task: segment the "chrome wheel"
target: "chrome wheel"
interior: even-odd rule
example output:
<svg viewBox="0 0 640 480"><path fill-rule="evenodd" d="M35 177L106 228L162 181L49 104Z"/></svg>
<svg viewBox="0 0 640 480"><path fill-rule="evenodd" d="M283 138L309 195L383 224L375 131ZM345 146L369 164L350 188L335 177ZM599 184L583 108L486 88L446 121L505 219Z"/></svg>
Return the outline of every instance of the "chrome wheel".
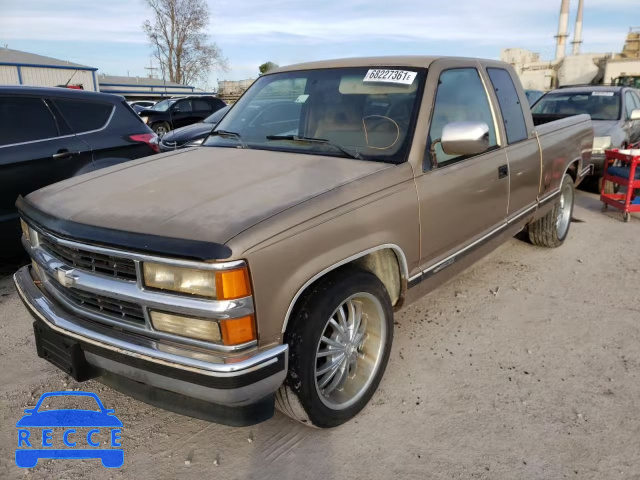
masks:
<svg viewBox="0 0 640 480"><path fill-rule="evenodd" d="M387 335L387 325L381 303L376 297L368 293L361 292L348 297L333 313L326 324L317 346L315 361L315 384L320 399L324 405L335 410L345 409L357 402L367 391L380 367Z"/></svg>
<svg viewBox="0 0 640 480"><path fill-rule="evenodd" d="M154 132L156 133L159 138L161 138L166 134L168 133L168 129L163 125L161 125L154 128Z"/></svg>
<svg viewBox="0 0 640 480"><path fill-rule="evenodd" d="M565 183L562 188L562 190L557 211L556 226L558 238L563 239L567 232L570 224L573 201L573 191L571 183Z"/></svg>

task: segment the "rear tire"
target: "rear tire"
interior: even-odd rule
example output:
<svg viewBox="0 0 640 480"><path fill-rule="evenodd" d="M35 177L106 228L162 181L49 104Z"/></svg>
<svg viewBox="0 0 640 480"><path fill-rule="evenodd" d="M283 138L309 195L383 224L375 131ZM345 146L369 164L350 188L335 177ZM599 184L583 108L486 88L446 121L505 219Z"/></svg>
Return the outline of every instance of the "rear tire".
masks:
<svg viewBox="0 0 640 480"><path fill-rule="evenodd" d="M528 230L529 240L535 245L551 248L555 248L560 246L564 243L569 231L574 204L574 196L575 196L573 179L569 175L565 175L560 190L560 195L549 212L529 225Z"/></svg>
<svg viewBox="0 0 640 480"><path fill-rule="evenodd" d="M170 125L166 122L159 122L154 124L151 127L153 131L158 137L159 138L161 138L171 130Z"/></svg>
<svg viewBox="0 0 640 480"><path fill-rule="evenodd" d="M610 181L606 181L604 191L605 194L613 194L618 193L619 189L619 185L615 184L614 183ZM601 177L598 180L598 193L602 193L602 184L605 178Z"/></svg>
<svg viewBox="0 0 640 480"><path fill-rule="evenodd" d="M393 338L393 314L391 302L386 289L379 279L370 272L351 267L345 267L332 272L309 288L294 310L285 339L289 346L289 370L287 379L276 395L276 408L292 418L305 424L322 428L335 427L351 419L365 407L377 388L387 365Z"/></svg>

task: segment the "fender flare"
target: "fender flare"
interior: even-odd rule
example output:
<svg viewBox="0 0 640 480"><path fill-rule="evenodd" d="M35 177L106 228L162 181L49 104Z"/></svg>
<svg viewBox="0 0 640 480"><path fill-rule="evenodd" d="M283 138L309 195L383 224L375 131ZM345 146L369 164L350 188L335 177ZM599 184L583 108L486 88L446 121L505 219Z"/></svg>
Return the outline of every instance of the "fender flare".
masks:
<svg viewBox="0 0 640 480"><path fill-rule="evenodd" d="M407 289L408 275L408 266L406 256L401 248L397 244L388 243L367 249L352 255L330 265L319 272L306 281L298 290L291 301L286 312L281 332L285 334L289 320L295 305L298 300L307 288L316 281L328 273L340 267L379 250L390 249L395 253L397 258L401 277L400 303Z"/></svg>

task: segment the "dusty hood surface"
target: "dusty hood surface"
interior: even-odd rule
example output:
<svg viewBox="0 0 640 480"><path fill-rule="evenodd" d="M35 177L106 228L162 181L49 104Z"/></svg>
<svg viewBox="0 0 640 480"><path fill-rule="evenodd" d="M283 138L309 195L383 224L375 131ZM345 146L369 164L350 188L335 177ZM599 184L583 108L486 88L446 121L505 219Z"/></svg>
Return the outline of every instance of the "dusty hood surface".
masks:
<svg viewBox="0 0 640 480"><path fill-rule="evenodd" d="M387 164L341 158L245 149L204 147L159 155L127 163L61 182L37 191L28 196L27 200L38 208L59 218L86 224L120 230L178 238L224 243L239 233L276 214L335 188L391 166Z"/></svg>

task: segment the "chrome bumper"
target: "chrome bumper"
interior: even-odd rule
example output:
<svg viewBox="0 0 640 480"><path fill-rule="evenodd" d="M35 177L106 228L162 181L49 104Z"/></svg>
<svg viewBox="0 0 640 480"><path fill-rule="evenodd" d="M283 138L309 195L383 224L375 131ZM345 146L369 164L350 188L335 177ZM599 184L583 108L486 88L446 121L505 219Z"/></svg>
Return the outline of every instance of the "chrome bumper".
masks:
<svg viewBox="0 0 640 480"><path fill-rule="evenodd" d="M284 345L234 356L224 356L202 349L193 349L171 343L123 332L86 320L63 309L37 285L32 276L30 266L24 266L13 277L20 297L35 318L57 334L80 344L85 352L86 361L98 369L152 387L199 400L230 407L238 407L250 405L271 395L277 390L287 376L288 346Z"/></svg>

